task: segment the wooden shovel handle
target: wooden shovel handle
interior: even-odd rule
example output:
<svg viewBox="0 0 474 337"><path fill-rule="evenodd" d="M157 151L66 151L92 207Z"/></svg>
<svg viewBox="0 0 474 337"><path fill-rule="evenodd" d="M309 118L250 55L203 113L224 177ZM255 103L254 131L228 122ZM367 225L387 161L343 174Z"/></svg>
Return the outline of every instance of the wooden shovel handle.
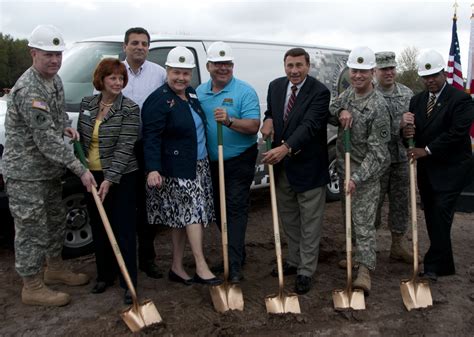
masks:
<svg viewBox="0 0 474 337"><path fill-rule="evenodd" d="M277 202L276 197L275 182L273 166L272 164L268 164L268 168L270 184L271 204L273 224L274 238L275 244L275 248L277 260L278 277L279 283L279 295L281 296L283 292L284 286L283 266L281 245L278 216ZM271 150L271 139L267 137L266 144L267 151Z"/></svg>
<svg viewBox="0 0 474 337"><path fill-rule="evenodd" d="M221 219L221 234L223 253L224 277L224 281L227 282L229 274L228 244L227 224L226 205L226 200L224 171L223 144L222 123L218 121L217 125L218 145L218 160L219 182L220 211Z"/></svg>
<svg viewBox="0 0 474 337"><path fill-rule="evenodd" d="M418 276L418 240L417 219L416 196L416 190L415 183L416 185L415 170L415 158L409 158L409 167L410 189L410 198L411 214L412 230L413 252L413 279L416 279ZM409 147L410 149L414 148L414 142L413 138L409 138L408 141Z"/></svg>
<svg viewBox="0 0 474 337"><path fill-rule="evenodd" d="M350 144L350 130L346 128L343 132L343 139L345 154L345 179L344 183L345 203L345 218L346 240L346 253L347 275L347 287L351 292L352 288L352 232L351 209L351 195L346 193L349 183L351 175L350 154L351 147Z"/></svg>

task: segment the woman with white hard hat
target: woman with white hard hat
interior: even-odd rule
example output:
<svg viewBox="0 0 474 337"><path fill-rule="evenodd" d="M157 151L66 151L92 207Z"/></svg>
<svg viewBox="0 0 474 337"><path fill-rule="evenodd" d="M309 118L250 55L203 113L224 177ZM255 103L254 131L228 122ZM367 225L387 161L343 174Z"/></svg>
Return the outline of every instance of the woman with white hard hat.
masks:
<svg viewBox="0 0 474 337"><path fill-rule="evenodd" d="M162 224L172 228L173 260L168 274L169 280L187 285L197 283L216 285L222 282L209 269L204 256L202 246L203 227L214 221L214 211L212 197L212 185L206 143L205 125L206 119L194 90L190 85L195 62L193 53L187 48L179 46L170 51L167 57L167 82L150 95L144 103L142 113L145 168L147 174L147 210L149 223ZM190 277L184 268L183 260L187 236L195 259L196 271L194 277Z"/></svg>

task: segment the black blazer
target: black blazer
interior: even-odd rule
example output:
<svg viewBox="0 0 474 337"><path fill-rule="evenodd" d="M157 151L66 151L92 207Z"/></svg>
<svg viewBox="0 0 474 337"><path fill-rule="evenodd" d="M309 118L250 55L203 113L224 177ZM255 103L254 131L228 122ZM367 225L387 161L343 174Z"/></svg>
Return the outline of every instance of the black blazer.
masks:
<svg viewBox="0 0 474 337"><path fill-rule="evenodd" d="M415 114L415 146L421 148L428 147L432 154L418 160L418 176L424 175L420 178L428 179L434 190L441 191L451 191L460 190L468 183L469 175L473 161L469 131L472 122L474 118L474 103L469 95L446 84L440 95L432 112L430 119L426 119L426 109L429 96L429 91L424 91L412 97L410 104L409 111Z"/></svg>
<svg viewBox="0 0 474 337"><path fill-rule="evenodd" d="M143 137L145 172L157 171L164 176L188 179L195 179L197 162L197 138L194 120L188 104L190 104L200 117L205 127L206 119L195 92L191 86L186 89L187 102L183 100L171 90L167 83L151 93L144 103L142 111Z"/></svg>
<svg viewBox="0 0 474 337"><path fill-rule="evenodd" d="M330 92L323 84L311 76L307 76L306 81L298 93L295 103L286 123L283 122L283 117L287 87L289 82L286 77L278 78L269 84L267 100L267 110L265 114L265 119L272 118L274 130L274 147L278 146L285 142L292 148L293 156L284 158L274 169L279 170L284 165L289 182L296 192L303 192L329 183L327 141L327 123L329 112Z"/></svg>

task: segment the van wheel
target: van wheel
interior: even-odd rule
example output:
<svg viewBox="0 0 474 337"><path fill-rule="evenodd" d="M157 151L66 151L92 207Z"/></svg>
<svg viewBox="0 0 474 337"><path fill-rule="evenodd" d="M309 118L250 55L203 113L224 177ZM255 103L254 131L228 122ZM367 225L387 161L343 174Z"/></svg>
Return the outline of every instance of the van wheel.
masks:
<svg viewBox="0 0 474 337"><path fill-rule="evenodd" d="M84 189L78 179L74 177L66 180L66 182L63 187L63 204L66 209L66 231L63 249L63 258L72 258L82 256L93 252L93 240L89 216L84 193Z"/></svg>
<svg viewBox="0 0 474 337"><path fill-rule="evenodd" d="M330 181L327 185L326 192L326 201L336 201L340 200L339 177L336 168L336 148L335 144L331 144L333 145L329 145L328 151L329 167L328 166L329 171Z"/></svg>

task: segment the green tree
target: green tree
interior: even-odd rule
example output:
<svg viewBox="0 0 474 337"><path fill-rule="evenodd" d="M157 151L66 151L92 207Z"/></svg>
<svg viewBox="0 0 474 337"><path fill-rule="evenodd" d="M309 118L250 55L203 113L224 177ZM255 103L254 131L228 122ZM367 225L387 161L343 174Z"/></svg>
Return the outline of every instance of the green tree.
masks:
<svg viewBox="0 0 474 337"><path fill-rule="evenodd" d="M14 39L9 35L0 33L0 92L2 88L11 88L26 69L31 66L31 58L27 44L28 44L27 40Z"/></svg>
<svg viewBox="0 0 474 337"><path fill-rule="evenodd" d="M420 51L415 47L407 47L399 54L397 58L398 64L398 72L397 81L405 85L411 89L415 94L420 92L424 90L424 86L417 72L417 64L416 60Z"/></svg>

